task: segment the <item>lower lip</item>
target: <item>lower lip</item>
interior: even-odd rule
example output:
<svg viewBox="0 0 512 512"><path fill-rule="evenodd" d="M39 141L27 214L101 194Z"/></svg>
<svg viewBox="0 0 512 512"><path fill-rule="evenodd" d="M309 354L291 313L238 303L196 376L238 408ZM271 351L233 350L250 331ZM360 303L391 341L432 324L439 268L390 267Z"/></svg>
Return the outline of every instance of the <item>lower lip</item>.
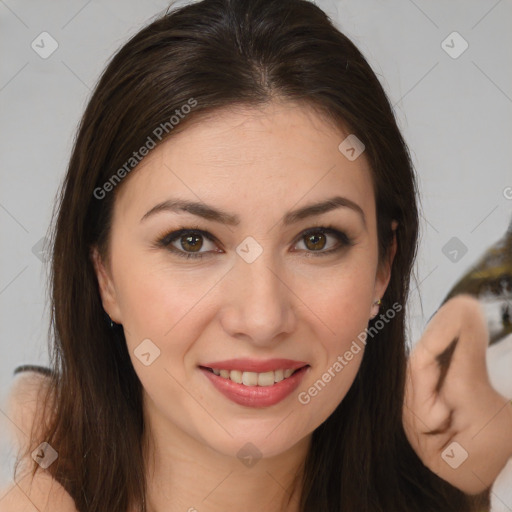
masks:
<svg viewBox="0 0 512 512"><path fill-rule="evenodd" d="M292 376L270 386L248 386L236 383L228 379L216 375L212 372L203 368L200 369L215 387L219 391L230 400L240 405L256 408L262 408L277 404L289 396L300 384L310 366L306 366L296 371Z"/></svg>

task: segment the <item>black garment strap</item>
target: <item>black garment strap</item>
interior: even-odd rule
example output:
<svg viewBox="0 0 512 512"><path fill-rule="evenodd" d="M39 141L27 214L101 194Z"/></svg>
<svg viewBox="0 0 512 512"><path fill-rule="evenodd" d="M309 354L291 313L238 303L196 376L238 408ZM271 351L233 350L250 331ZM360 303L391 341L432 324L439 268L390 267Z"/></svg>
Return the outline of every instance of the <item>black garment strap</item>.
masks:
<svg viewBox="0 0 512 512"><path fill-rule="evenodd" d="M13 373L15 375L19 373L30 371L39 373L43 374L47 376L52 376L54 373L51 369L43 366L37 365L32 365L28 364L30 365L23 365L16 367Z"/></svg>

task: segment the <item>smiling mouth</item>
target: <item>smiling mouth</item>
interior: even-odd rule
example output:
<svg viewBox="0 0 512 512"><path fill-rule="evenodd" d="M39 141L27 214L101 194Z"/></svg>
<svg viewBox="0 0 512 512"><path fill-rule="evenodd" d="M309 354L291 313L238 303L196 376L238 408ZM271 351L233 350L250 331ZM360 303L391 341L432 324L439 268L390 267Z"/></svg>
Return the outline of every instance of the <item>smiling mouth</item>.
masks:
<svg viewBox="0 0 512 512"><path fill-rule="evenodd" d="M296 369L280 369L273 371L269 371L260 373L247 371L221 369L205 367L200 367L224 379L247 386L263 386L261 387L271 386L289 378L295 373L309 366L310 365L306 365Z"/></svg>

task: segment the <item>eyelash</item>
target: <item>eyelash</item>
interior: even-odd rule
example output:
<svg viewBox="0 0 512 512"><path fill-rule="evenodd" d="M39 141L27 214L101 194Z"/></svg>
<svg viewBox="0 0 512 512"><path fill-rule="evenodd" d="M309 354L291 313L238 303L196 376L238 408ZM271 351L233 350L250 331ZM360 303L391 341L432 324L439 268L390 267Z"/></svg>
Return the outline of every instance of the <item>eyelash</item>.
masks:
<svg viewBox="0 0 512 512"><path fill-rule="evenodd" d="M187 259L193 258L200 259L212 253L208 252L197 253L191 252L186 252L171 246L171 243L186 235L190 234L199 235L213 242L217 242L215 238L207 232L196 227L184 227L165 234L159 237L157 241L157 246L165 248L174 254ZM319 233L330 234L336 237L340 243L335 247L326 251L306 251L306 257L319 257L329 255L340 251L350 246L354 245L353 239L343 232L329 225L306 229L297 238L297 243L307 236L313 234Z"/></svg>

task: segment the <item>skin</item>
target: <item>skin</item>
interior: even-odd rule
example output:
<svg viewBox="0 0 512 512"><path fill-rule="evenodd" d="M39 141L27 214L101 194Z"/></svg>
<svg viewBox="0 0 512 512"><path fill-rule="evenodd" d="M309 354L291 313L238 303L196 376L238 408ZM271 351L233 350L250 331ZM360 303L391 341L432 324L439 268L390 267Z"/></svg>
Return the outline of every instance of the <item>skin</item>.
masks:
<svg viewBox="0 0 512 512"><path fill-rule="evenodd" d="M0 488L0 512L32 512L36 511L76 512L73 500L61 485L45 471L39 471L33 479L31 473L33 461L30 455L21 459L16 478L16 483L4 488ZM0 419L0 430L3 435L9 434L9 440L11 444L19 449L19 453L32 452L29 436L33 427L36 432L41 424L39 420L40 414L44 412L38 405L43 403L46 392L47 377L33 372L29 372L16 375L5 408L3 403L2 408L7 414ZM36 439L41 438L36 433Z"/></svg>
<svg viewBox="0 0 512 512"><path fill-rule="evenodd" d="M376 312L373 302L382 296L389 281L390 260L378 266L375 200L372 191L371 175L364 153L352 163L337 148L346 135L304 105L274 102L261 109L226 110L189 127L152 151L118 189L115 203L108 259L103 261L96 250L92 253L104 308L115 322L123 324L131 359L144 388L144 412L149 429L148 444L149 503L152 510L269 510L298 510L298 494L293 495L288 508L280 502L288 497L294 476L301 470L313 431L332 413L349 389L357 373L364 350L360 351L306 406L298 402L298 393L308 389L351 345ZM311 366L298 390L277 405L254 409L233 403L217 391L197 366L212 361L242 357L258 359L287 358L306 362ZM161 212L140 220L151 208L170 197L198 201L240 216L238 226L228 226L184 212ZM184 227L201 229L212 234L217 241L203 240L204 259L185 259L156 244L160 236ZM353 244L331 255L317 256L301 235L305 229L330 224L353 239ZM360 207L365 217L345 206L283 227L280 220L291 210L336 196L345 196ZM134 355L135 348L147 337L160 349L160 356L149 366L144 366ZM264 250L253 263L248 263L235 252L238 245L250 235ZM253 467L243 466L236 453L250 441L263 456ZM321 232L320 252L340 245L332 234ZM192 252L177 239L172 245L179 250Z"/></svg>
<svg viewBox="0 0 512 512"><path fill-rule="evenodd" d="M103 262L95 250L92 254L104 307L113 320L123 325L135 368L145 388L145 419L150 428L148 458L149 510L260 510L286 510L278 505L303 461L313 429L326 419L348 390L358 370L362 351L306 406L297 401L298 392L307 389L347 348L376 311L371 302L382 295L389 278L389 266L378 269L374 201L370 192L370 174L363 155L351 163L336 150L344 135L304 107L274 104L261 111L228 112L189 128L151 153L117 191L110 258ZM491 484L512 452L512 407L491 387L484 362L488 339L485 319L476 300L458 296L444 305L429 323L409 360L403 421L409 441L424 463L441 477L471 494ZM213 389L196 368L200 362L241 356L297 358L311 364L310 374L294 395L277 406L253 410L230 403ZM57 483L39 471L33 483L22 477L17 485L0 492L0 511L45 510L75 512L72 500ZM215 235L221 241L225 253L215 253L210 260L187 260L151 246L161 232L178 228L180 224L196 224ZM45 379L33 373L16 376L7 415L22 451L33 423ZM141 225L140 217L156 203L173 195L202 201L241 215L241 225L229 228L185 214L161 213ZM357 244L335 255L308 259L291 248L307 249L297 236L303 229L329 223L355 236ZM365 213L367 230L353 211L343 208L283 229L277 224L288 210L329 197L336 192L357 201ZM265 250L254 263L248 264L235 253L236 246L248 235L255 237ZM133 350L144 338L151 338L162 353L148 368L133 356ZM456 471L443 461L440 453L455 440L471 455ZM248 440L258 447L264 457L251 469L244 466L235 454ZM459 336L442 388L435 391L441 372L435 359ZM422 432L442 426L452 411L452 428L438 436L427 436ZM287 510L297 509L297 492ZM215 248L207 241L203 251Z"/></svg>
<svg viewBox="0 0 512 512"><path fill-rule="evenodd" d="M486 363L486 351L489 339L485 317L479 302L468 295L460 295L448 301L431 320L409 359L403 419L406 433L410 443L427 467L444 479L468 494L476 494L490 487L512 455L512 403L491 386ZM441 373L437 358L457 337L459 340L448 363L448 370L441 387L437 386ZM425 431L442 430L446 427L446 431L435 435L426 435Z"/></svg>

